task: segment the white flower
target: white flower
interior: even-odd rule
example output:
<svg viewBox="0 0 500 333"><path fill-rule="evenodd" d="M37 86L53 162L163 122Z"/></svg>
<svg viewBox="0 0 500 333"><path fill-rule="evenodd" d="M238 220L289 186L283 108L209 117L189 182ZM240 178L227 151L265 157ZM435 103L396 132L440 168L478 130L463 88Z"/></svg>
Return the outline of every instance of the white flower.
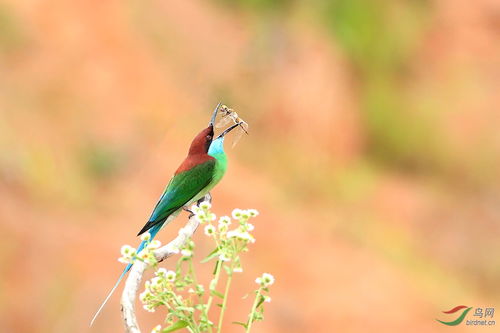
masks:
<svg viewBox="0 0 500 333"><path fill-rule="evenodd" d="M249 233L245 231L246 232L240 232L238 238L238 239L253 242L251 243L255 242L255 241L252 235Z"/></svg>
<svg viewBox="0 0 500 333"><path fill-rule="evenodd" d="M246 230L249 231L253 231L254 229L254 225L250 223L247 223L246 226Z"/></svg>
<svg viewBox="0 0 500 333"><path fill-rule="evenodd" d="M153 306L148 304L147 304L143 306L144 309L149 312L155 312L155 310Z"/></svg>
<svg viewBox="0 0 500 333"><path fill-rule="evenodd" d="M188 291L188 293L195 293L195 290L193 288L189 288Z"/></svg>
<svg viewBox="0 0 500 333"><path fill-rule="evenodd" d="M207 210L208 210L212 207L210 202L206 201L203 201L203 202L199 204L199 208L200 208L206 211Z"/></svg>
<svg viewBox="0 0 500 333"><path fill-rule="evenodd" d="M216 230L214 226L210 224L206 225L208 226L205 226L204 231L207 236L211 236L214 235L214 234Z"/></svg>
<svg viewBox="0 0 500 333"><path fill-rule="evenodd" d="M151 294L149 290L146 290L140 294L139 297L142 302L144 302L147 298L151 296Z"/></svg>
<svg viewBox="0 0 500 333"><path fill-rule="evenodd" d="M176 273L174 271L170 270L166 272L165 276L166 280L170 282L174 282L176 278Z"/></svg>
<svg viewBox="0 0 500 333"><path fill-rule="evenodd" d="M222 233L223 233L227 232L228 228L229 227L225 224L223 224L219 223L218 226L219 231Z"/></svg>
<svg viewBox="0 0 500 333"><path fill-rule="evenodd" d="M262 277L260 279L260 284L265 287L272 285L275 281L275 280L274 276L268 273L263 273Z"/></svg>
<svg viewBox="0 0 500 333"><path fill-rule="evenodd" d="M227 233L227 237L228 239L235 238L245 241L254 243L255 241L254 237L249 233L245 231L243 231L238 228L239 229L232 230Z"/></svg>
<svg viewBox="0 0 500 333"><path fill-rule="evenodd" d="M235 219L240 219L242 215L242 210L240 209L234 209L232 212L232 217Z"/></svg>
<svg viewBox="0 0 500 333"><path fill-rule="evenodd" d="M264 296L265 299L264 300L265 302L270 303L272 299L271 298L270 296Z"/></svg>
<svg viewBox="0 0 500 333"><path fill-rule="evenodd" d="M241 266L240 267L236 267L233 269L233 273L234 272L240 273L244 271L243 270Z"/></svg>
<svg viewBox="0 0 500 333"><path fill-rule="evenodd" d="M167 272L169 272L164 268L159 268L155 273L156 276L161 277L165 277Z"/></svg>
<svg viewBox="0 0 500 333"><path fill-rule="evenodd" d="M136 253L136 249L128 245L123 245L121 248L121 252L122 256L127 257L131 257L135 255Z"/></svg>
<svg viewBox="0 0 500 333"><path fill-rule="evenodd" d="M159 325L155 326L152 330L151 333L160 333L161 331L161 325Z"/></svg>
<svg viewBox="0 0 500 333"><path fill-rule="evenodd" d="M145 260L147 260L149 257L149 251L148 253L147 249L143 249L138 255L140 259Z"/></svg>
<svg viewBox="0 0 500 333"><path fill-rule="evenodd" d="M151 284L152 286L159 285L161 281L161 277L157 276L153 277L151 280Z"/></svg>
<svg viewBox="0 0 500 333"><path fill-rule="evenodd" d="M151 238L151 236L149 232L146 232L142 234L140 238L143 241L149 241Z"/></svg>
<svg viewBox="0 0 500 333"><path fill-rule="evenodd" d="M230 258L223 253L224 254L220 254L219 256L219 260L224 261L222 262L226 262L230 261Z"/></svg>
<svg viewBox="0 0 500 333"><path fill-rule="evenodd" d="M191 210L193 214L197 214L202 213L202 209L195 204L191 206Z"/></svg>
<svg viewBox="0 0 500 333"><path fill-rule="evenodd" d="M241 211L241 215L240 219L247 220L250 218L250 215L248 211L247 210L243 210Z"/></svg>
<svg viewBox="0 0 500 333"><path fill-rule="evenodd" d="M229 226L231 224L231 220L230 217L226 216L223 216L219 218L219 224L221 224Z"/></svg>
<svg viewBox="0 0 500 333"><path fill-rule="evenodd" d="M195 218L198 222L203 223L207 220L207 216L204 212L200 212L200 213L195 214Z"/></svg>
<svg viewBox="0 0 500 333"><path fill-rule="evenodd" d="M132 262L132 259L127 257L122 257L118 258L118 260L119 262L124 264L128 264Z"/></svg>
<svg viewBox="0 0 500 333"><path fill-rule="evenodd" d="M152 252L151 252L146 248L147 249L143 249L138 255L139 258L150 265L152 265L156 263L156 259Z"/></svg>
<svg viewBox="0 0 500 333"><path fill-rule="evenodd" d="M181 250L181 252L182 256L187 257L191 257L192 255L192 251L187 249L185 249Z"/></svg>
<svg viewBox="0 0 500 333"><path fill-rule="evenodd" d="M229 239L233 238L237 238L239 235L240 231L237 229L233 230L232 230L228 232L227 233L227 238Z"/></svg>
<svg viewBox="0 0 500 333"><path fill-rule="evenodd" d="M248 212L251 217L255 217L259 215L259 212L255 209L249 209Z"/></svg>
<svg viewBox="0 0 500 333"><path fill-rule="evenodd" d="M160 247L161 246L161 242L158 240L154 240L150 242L147 246L148 249L156 249Z"/></svg>
<svg viewBox="0 0 500 333"><path fill-rule="evenodd" d="M215 221L217 217L216 216L214 213L208 213L206 217L208 221Z"/></svg>

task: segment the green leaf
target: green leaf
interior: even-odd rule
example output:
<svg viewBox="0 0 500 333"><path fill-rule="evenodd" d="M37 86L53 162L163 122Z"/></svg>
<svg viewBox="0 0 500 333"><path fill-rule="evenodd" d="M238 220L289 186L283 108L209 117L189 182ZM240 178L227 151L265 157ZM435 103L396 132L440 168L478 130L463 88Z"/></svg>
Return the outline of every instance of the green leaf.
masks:
<svg viewBox="0 0 500 333"><path fill-rule="evenodd" d="M247 324L242 322L238 322L234 321L236 322L232 322L232 324L235 324L243 326L246 330L247 326Z"/></svg>
<svg viewBox="0 0 500 333"><path fill-rule="evenodd" d="M228 275L232 275L232 271L231 268L225 265L223 267L226 272Z"/></svg>
<svg viewBox="0 0 500 333"><path fill-rule="evenodd" d="M220 297L222 299L224 299L224 295L221 293L215 290L212 290L211 293L212 295Z"/></svg>
<svg viewBox="0 0 500 333"><path fill-rule="evenodd" d="M215 305L219 307L221 308L224 306L220 303L219 303Z"/></svg>
<svg viewBox="0 0 500 333"><path fill-rule="evenodd" d="M192 307L179 306L175 309L182 311L194 312L194 308Z"/></svg>
<svg viewBox="0 0 500 333"><path fill-rule="evenodd" d="M162 331L163 333L167 333L171 332L184 328L188 326L188 324L186 321L180 320L175 323L167 328L163 329Z"/></svg>
<svg viewBox="0 0 500 333"><path fill-rule="evenodd" d="M219 268L219 263L223 264L222 263L222 262L218 260L217 262L216 260L216 263L214 267L213 273L211 273L215 276L217 274L218 266Z"/></svg>
<svg viewBox="0 0 500 333"><path fill-rule="evenodd" d="M218 256L219 252L219 247L216 247L210 254L201 261L201 263L205 263Z"/></svg>
<svg viewBox="0 0 500 333"><path fill-rule="evenodd" d="M257 308L265 301L265 297L261 295L260 294L260 298L258 304L257 302L256 308Z"/></svg>

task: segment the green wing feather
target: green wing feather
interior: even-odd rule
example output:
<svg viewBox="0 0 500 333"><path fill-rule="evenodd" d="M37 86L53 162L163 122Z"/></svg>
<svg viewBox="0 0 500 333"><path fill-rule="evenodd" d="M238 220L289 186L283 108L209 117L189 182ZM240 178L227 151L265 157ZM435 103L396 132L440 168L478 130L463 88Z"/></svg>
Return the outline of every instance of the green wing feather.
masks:
<svg viewBox="0 0 500 333"><path fill-rule="evenodd" d="M148 221L138 234L139 235L145 232L158 223L162 223L173 213L190 201L205 188L209 185L213 178L216 160L209 160L197 165L190 169L175 175L170 181L155 207Z"/></svg>

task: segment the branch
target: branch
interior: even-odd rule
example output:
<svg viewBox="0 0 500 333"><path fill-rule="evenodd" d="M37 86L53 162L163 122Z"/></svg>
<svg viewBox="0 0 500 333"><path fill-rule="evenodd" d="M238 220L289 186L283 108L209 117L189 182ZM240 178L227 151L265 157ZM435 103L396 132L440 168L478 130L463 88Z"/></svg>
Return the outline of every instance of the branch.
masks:
<svg viewBox="0 0 500 333"><path fill-rule="evenodd" d="M136 259L130 271L124 287L121 299L122 313L125 328L125 332L130 333L141 333L135 313L135 301L143 275L148 265L142 261ZM199 222L191 215L185 227L180 230L178 236L173 240L164 246L157 249L153 252L157 261L160 262L177 253L191 237L194 233L199 225ZM210 193L208 194L197 202L207 201L211 201Z"/></svg>

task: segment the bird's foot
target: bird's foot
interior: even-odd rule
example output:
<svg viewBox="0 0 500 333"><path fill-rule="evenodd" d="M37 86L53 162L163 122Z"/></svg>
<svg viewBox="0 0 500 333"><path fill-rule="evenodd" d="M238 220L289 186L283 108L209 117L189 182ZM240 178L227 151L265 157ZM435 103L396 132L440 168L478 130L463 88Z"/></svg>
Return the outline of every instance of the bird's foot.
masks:
<svg viewBox="0 0 500 333"><path fill-rule="evenodd" d="M188 217L189 219L195 215L192 210L190 210L187 206L183 206L182 209L187 212L189 213L189 217Z"/></svg>
<svg viewBox="0 0 500 333"><path fill-rule="evenodd" d="M207 193L204 197L200 198L197 202L198 207L202 202L207 201L210 203L211 203L212 199L212 197L210 193Z"/></svg>

